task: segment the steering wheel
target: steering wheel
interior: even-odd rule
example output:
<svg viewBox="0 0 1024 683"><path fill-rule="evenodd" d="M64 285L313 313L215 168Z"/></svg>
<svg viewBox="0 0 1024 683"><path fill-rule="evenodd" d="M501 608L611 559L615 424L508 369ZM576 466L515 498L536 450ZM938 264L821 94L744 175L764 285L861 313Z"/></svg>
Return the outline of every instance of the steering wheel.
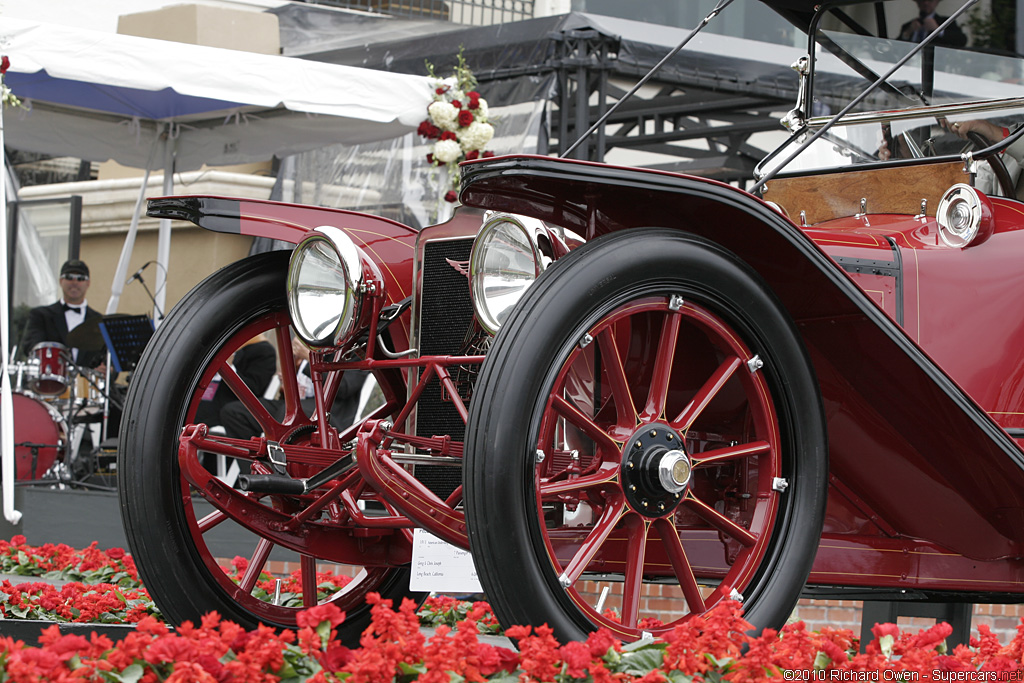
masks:
<svg viewBox="0 0 1024 683"><path fill-rule="evenodd" d="M984 159L989 163L1000 185L1004 192L1004 196L1011 197L1015 196L1015 184L1002 158L1001 154L995 154ZM986 138L976 131L968 131L967 138L972 145L975 151L985 149L992 145Z"/></svg>

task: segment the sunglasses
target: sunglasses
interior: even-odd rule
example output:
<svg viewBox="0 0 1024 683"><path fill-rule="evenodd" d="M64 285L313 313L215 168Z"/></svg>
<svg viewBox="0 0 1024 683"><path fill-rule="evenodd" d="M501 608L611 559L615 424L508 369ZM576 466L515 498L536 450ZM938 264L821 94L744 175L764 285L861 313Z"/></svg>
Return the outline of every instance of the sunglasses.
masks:
<svg viewBox="0 0 1024 683"><path fill-rule="evenodd" d="M75 281L80 282L89 281L89 276L80 274L65 274L61 278L71 281Z"/></svg>

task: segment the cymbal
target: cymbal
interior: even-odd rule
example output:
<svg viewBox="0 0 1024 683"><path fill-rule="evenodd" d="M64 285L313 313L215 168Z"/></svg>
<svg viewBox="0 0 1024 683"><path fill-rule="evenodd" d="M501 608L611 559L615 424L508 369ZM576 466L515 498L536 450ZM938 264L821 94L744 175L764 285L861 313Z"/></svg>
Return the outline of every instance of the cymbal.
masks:
<svg viewBox="0 0 1024 683"><path fill-rule="evenodd" d="M101 317L95 317L80 324L70 331L67 338L67 346L77 348L84 351L98 351L104 349L106 345L98 324L104 319Z"/></svg>

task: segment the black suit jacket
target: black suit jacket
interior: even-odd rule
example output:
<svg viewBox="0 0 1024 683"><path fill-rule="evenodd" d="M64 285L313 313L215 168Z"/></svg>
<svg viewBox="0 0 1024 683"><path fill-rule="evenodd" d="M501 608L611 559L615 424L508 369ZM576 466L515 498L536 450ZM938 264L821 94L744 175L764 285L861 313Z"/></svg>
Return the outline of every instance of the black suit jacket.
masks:
<svg viewBox="0 0 1024 683"><path fill-rule="evenodd" d="M41 342L57 342L67 346L68 329L62 305L59 301L53 304L34 308L30 311L28 320L22 336L21 348L26 355L30 353L32 347ZM79 350L77 364L86 367L95 367L105 360L107 352L103 349L96 351L87 351ZM88 306L82 325L104 316L100 313Z"/></svg>
<svg viewBox="0 0 1024 683"><path fill-rule="evenodd" d="M930 44L952 47L964 47L967 42L967 38L960 27L954 22L938 37ZM902 24L899 36L901 37L908 33L913 20ZM939 25L946 21L947 17L936 14L934 18ZM912 40L912 36L908 38Z"/></svg>

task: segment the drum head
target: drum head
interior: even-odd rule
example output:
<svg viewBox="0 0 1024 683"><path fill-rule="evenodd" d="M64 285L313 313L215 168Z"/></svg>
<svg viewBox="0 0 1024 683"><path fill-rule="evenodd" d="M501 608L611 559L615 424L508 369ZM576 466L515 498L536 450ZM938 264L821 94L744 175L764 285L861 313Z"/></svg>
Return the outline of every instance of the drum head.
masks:
<svg viewBox="0 0 1024 683"><path fill-rule="evenodd" d="M50 406L24 394L14 393L12 399L14 418L15 480L19 481L40 479L54 463L63 447L63 428L59 414Z"/></svg>

